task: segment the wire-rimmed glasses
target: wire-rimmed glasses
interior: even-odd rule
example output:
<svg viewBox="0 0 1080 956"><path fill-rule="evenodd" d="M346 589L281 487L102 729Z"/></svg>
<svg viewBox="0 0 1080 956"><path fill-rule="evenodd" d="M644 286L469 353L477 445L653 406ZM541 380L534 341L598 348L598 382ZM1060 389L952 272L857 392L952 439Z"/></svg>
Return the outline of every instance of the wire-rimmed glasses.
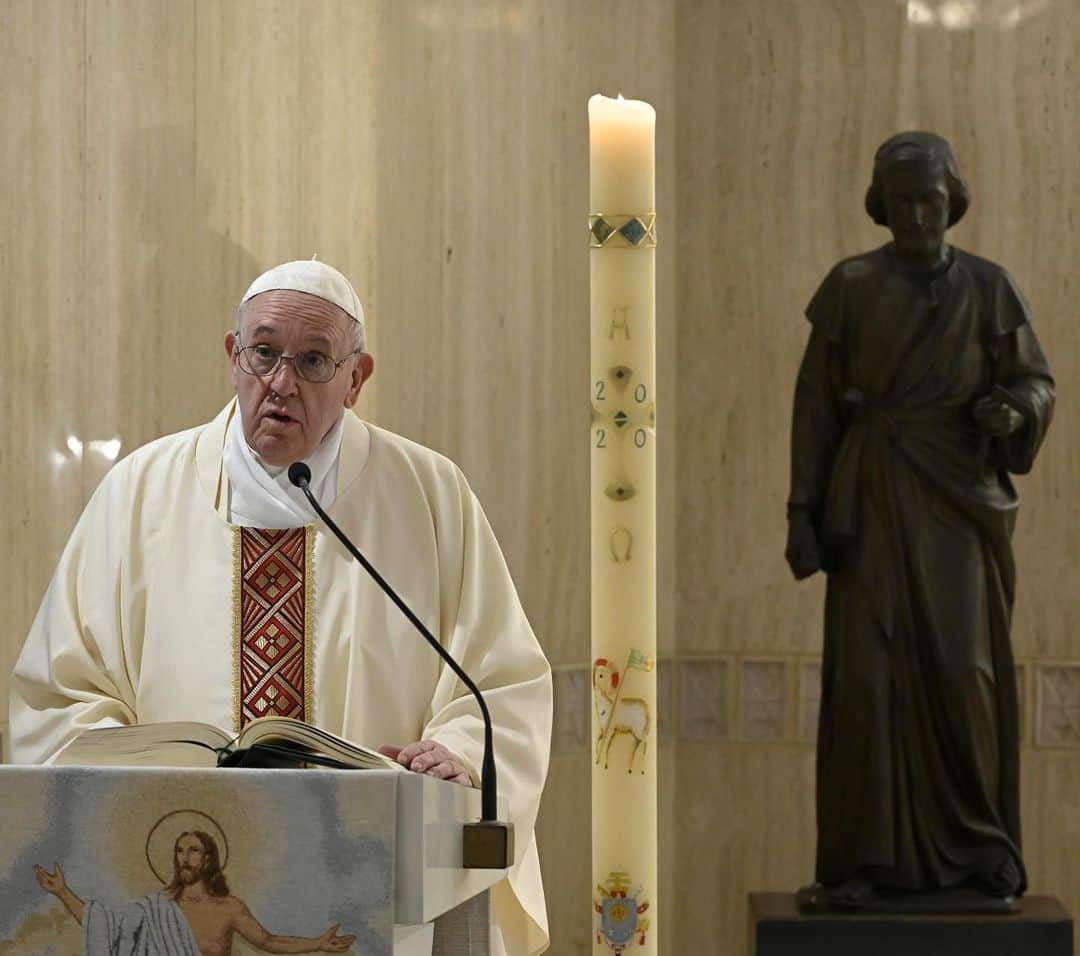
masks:
<svg viewBox="0 0 1080 956"><path fill-rule="evenodd" d="M297 375L307 381L318 384L325 384L333 379L341 365L357 354L361 354L362 350L358 349L339 360L319 351L303 351L290 355L265 344L258 344L250 346L240 346L237 350L237 364L243 372L264 379L272 377L283 361L291 362ZM240 345L240 340L238 335L236 344Z"/></svg>

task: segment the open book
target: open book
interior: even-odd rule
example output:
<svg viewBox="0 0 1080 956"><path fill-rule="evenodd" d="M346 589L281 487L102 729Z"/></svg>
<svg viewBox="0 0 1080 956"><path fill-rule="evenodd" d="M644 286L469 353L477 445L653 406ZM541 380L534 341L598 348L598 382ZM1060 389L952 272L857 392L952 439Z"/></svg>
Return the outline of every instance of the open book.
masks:
<svg viewBox="0 0 1080 956"><path fill-rule="evenodd" d="M256 746L290 754L293 758L311 755L311 766L339 765L356 769L404 769L394 760L306 723L288 717L265 717L251 721L236 738L207 723L178 721L92 729L86 731L72 741L56 758L55 765L117 766L215 767L220 755Z"/></svg>

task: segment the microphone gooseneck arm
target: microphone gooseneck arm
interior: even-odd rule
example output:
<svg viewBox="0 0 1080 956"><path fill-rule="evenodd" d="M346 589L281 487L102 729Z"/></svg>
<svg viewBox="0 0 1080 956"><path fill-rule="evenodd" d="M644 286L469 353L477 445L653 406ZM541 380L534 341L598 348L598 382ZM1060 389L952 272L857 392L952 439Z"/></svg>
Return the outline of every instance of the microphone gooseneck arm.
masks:
<svg viewBox="0 0 1080 956"><path fill-rule="evenodd" d="M487 705L480 690L468 675L375 568L353 544L324 510L314 496L309 487L311 475L309 468L300 461L289 466L288 476L291 483L301 489L319 516L339 540L415 627L476 698L484 721L484 752L481 775L482 822L493 822L498 819L496 770L494 761L492 724Z"/></svg>

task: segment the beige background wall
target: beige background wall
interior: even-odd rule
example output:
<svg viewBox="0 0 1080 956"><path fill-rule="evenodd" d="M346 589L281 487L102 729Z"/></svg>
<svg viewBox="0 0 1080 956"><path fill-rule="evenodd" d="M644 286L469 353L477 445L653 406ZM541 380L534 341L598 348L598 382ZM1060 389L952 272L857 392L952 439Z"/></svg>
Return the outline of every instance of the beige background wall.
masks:
<svg viewBox="0 0 1080 956"><path fill-rule="evenodd" d="M1034 891L1055 893L1080 910L1080 639L1071 623L1080 607L1080 439L1072 380L1080 369L1080 335L1071 327L1078 285L1080 17L1070 0L667 0L660 2L341 0L3 0L0 4L0 289L7 343L0 359L0 605L6 610L0 667L9 671L70 527L115 454L210 417L228 396L221 337L247 281L274 261L317 253L352 276L368 309L377 370L360 412L458 459L484 501L532 620L557 670L556 750L539 830L557 955L589 952L587 395L586 96L599 90L650 99L658 108L661 517L661 727L663 870L659 923L666 951L742 952L747 890L791 888L810 878L814 838L812 721L822 582L792 583L782 562L791 384L806 332L800 311L831 262L884 239L860 210L874 147L889 133L907 126L933 127L953 140L975 198L955 241L1007 265L1028 295L1059 383L1058 417L1035 473L1025 480L1017 546L1021 580L1014 635L1024 680L1026 849Z"/></svg>

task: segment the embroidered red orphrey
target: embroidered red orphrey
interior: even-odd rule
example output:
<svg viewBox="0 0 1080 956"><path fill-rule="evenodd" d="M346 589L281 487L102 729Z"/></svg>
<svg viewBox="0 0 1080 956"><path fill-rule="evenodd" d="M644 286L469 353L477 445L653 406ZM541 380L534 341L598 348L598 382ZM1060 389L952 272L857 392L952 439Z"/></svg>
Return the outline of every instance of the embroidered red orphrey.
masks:
<svg viewBox="0 0 1080 956"><path fill-rule="evenodd" d="M259 716L284 716L305 720L305 529L267 530L243 527L241 531L240 707L240 728Z"/></svg>

